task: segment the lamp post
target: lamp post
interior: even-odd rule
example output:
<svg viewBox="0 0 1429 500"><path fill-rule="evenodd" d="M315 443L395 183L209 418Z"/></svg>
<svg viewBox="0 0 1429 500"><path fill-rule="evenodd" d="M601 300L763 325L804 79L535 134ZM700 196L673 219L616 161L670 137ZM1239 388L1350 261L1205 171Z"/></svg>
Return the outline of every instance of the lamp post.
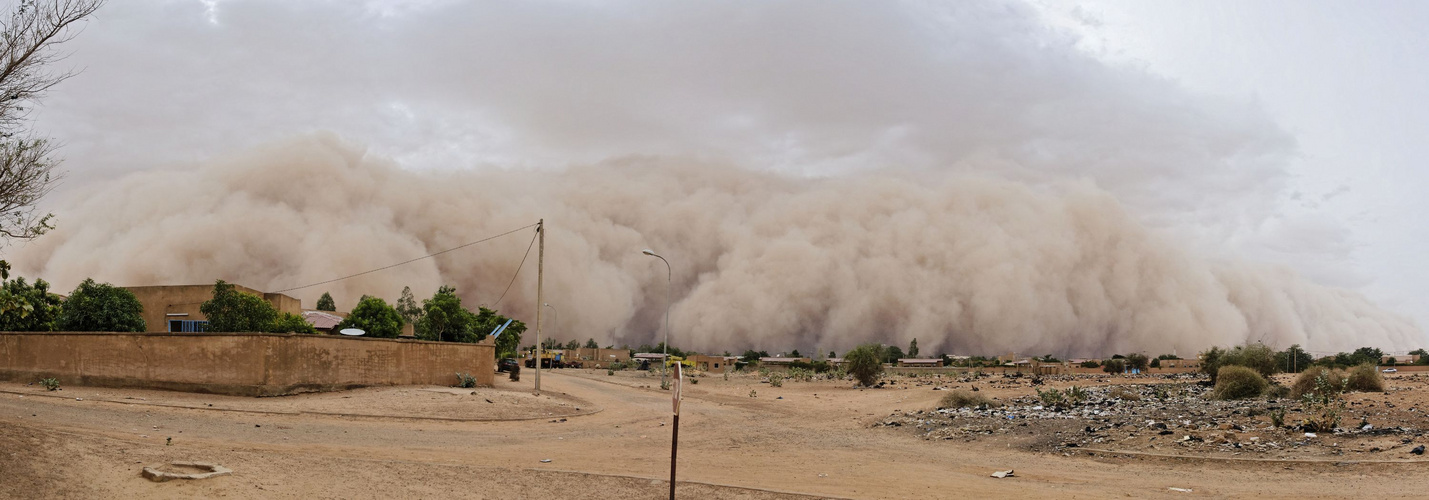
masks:
<svg viewBox="0 0 1429 500"><path fill-rule="evenodd" d="M559 322L558 310L548 303L543 303L543 306L546 307L551 308L554 317L553 321L553 325Z"/></svg>
<svg viewBox="0 0 1429 500"><path fill-rule="evenodd" d="M662 345L662 387L665 386L666 378L668 373L669 321L669 314L672 279L672 273L670 265L665 258L657 254L652 250L647 248L642 251L643 254L659 258L667 267L667 305L665 317L665 339Z"/></svg>

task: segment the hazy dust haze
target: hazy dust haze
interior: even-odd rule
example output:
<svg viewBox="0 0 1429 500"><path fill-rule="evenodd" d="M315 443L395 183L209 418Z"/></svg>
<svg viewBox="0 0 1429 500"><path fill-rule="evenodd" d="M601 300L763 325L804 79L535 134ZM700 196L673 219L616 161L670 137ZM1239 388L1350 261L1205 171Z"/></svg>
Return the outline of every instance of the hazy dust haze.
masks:
<svg viewBox="0 0 1429 500"><path fill-rule="evenodd" d="M1375 307L1355 293L1314 284L1283 268L1205 260L1146 230L1109 194L1085 182L1030 184L967 173L908 175L874 171L817 179L754 172L736 167L640 158L552 172L412 172L329 134L313 134L194 168L137 172L69 196L59 229L9 254L21 274L49 279L65 289L88 277L125 285L205 283L220 278L271 292L399 262L546 219L547 224L546 299L559 313L545 329L554 338L637 344L655 339L665 300L665 268L639 250L655 248L674 264L672 340L677 346L705 350L756 348L842 351L867 340L901 344L916 337L926 352L991 353L1006 351L1090 355L1139 350L1155 353L1253 341L1331 351L1365 345L1399 348L1415 345L1421 333L1410 321ZM442 284L454 284L468 304L493 304L508 283L535 233L526 231L394 269L292 293L310 307L324 290L331 290L344 310L363 293L395 299L403 285L426 297ZM534 254L499 309L531 322L534 304Z"/></svg>

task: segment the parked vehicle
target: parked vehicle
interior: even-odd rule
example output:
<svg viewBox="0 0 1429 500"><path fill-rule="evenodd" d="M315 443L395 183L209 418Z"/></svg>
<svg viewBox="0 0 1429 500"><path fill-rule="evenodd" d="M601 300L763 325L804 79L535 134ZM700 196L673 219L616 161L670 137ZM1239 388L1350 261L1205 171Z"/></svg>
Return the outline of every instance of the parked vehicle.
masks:
<svg viewBox="0 0 1429 500"><path fill-rule="evenodd" d="M1397 368L1387 368L1381 371L1384 373L1397 373Z"/></svg>
<svg viewBox="0 0 1429 500"><path fill-rule="evenodd" d="M508 372L514 367L518 366L517 361L513 358L503 358L497 362L498 368L498 372Z"/></svg>

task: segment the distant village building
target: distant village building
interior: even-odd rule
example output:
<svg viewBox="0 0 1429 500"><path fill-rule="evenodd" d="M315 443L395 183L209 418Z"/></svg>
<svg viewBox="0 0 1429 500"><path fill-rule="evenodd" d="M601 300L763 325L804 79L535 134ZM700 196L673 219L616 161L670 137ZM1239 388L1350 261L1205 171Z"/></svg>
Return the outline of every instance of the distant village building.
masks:
<svg viewBox="0 0 1429 500"><path fill-rule="evenodd" d="M761 357L759 360L759 367L777 370L787 370L794 363L810 363L812 359L805 357Z"/></svg>
<svg viewBox="0 0 1429 500"><path fill-rule="evenodd" d="M1391 364L1404 365L1417 363L1420 358L1419 355L1407 355L1385 355L1381 360L1381 364L1387 365Z"/></svg>
<svg viewBox="0 0 1429 500"><path fill-rule="evenodd" d="M690 355L687 360L692 363L694 368L698 370L710 373L723 373L728 370L732 370L734 362L740 358L737 357L727 356Z"/></svg>
<svg viewBox="0 0 1429 500"><path fill-rule="evenodd" d="M612 363L629 361L631 357L628 349L587 348L579 348L575 349L564 349L563 359L568 362L579 362L583 368L607 368Z"/></svg>
<svg viewBox="0 0 1429 500"><path fill-rule="evenodd" d="M149 333L178 332L202 332L207 330L208 320L199 310L201 304L212 299L214 284L204 285L171 285L122 287L134 294L143 307L142 315ZM236 291L257 295L274 306L278 311L299 315L303 313L300 300L281 293L266 293L239 285L233 285Z"/></svg>
<svg viewBox="0 0 1429 500"><path fill-rule="evenodd" d="M303 319L313 326L320 333L332 334L338 324L342 322L344 318L332 312L322 311L303 311L302 315Z"/></svg>
<svg viewBox="0 0 1429 500"><path fill-rule="evenodd" d="M898 366L903 367L942 367L942 359L938 358L907 358L898 360Z"/></svg>

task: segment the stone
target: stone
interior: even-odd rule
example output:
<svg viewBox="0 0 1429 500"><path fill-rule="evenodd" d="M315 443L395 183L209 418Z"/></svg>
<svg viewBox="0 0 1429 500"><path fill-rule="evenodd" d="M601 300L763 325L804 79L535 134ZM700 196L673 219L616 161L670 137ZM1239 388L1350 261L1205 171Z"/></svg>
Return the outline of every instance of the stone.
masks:
<svg viewBox="0 0 1429 500"><path fill-rule="evenodd" d="M141 473L142 476L156 482L162 482L176 479L197 480L232 474L232 470L213 463L199 462L175 461L170 465L182 467L191 467L209 471L200 473L181 473L164 471L157 466L144 467Z"/></svg>

